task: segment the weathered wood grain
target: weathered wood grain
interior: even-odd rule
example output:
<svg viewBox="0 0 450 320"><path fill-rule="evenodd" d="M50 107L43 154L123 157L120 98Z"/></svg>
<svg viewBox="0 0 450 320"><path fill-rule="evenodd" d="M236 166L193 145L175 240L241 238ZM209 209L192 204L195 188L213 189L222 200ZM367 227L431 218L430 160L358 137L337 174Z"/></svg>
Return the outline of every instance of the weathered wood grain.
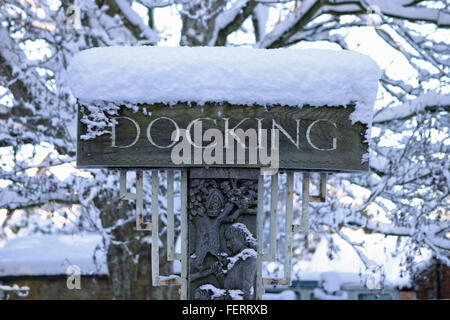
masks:
<svg viewBox="0 0 450 320"><path fill-rule="evenodd" d="M225 104L207 104L200 106L190 106L180 103L171 107L163 104L139 105L140 111L136 112L123 106L116 117L130 117L140 126L140 136L136 136L136 126L127 119L119 118L116 128L116 148L112 144L111 135L103 135L88 141L81 140L80 136L86 133L86 126L78 120L78 137L77 168L111 168L130 167L137 168L186 167L259 168L261 164L248 164L248 151L246 152L246 164L226 163L226 151L223 152L223 164L214 164L208 165L196 163L176 165L171 160L171 148L157 148L149 142L147 130L151 122L160 117L167 117L153 122L150 132L153 142L161 146L171 145L171 135L175 127L171 120L175 121L180 129L185 129L193 119L203 118L203 132L211 128L218 128L223 134L227 118L230 129L246 118L238 127L245 131L252 128L257 130L259 125L264 129L272 129L274 122L291 136L292 141L282 132L280 132L279 147L279 168L298 170L322 170L338 172L364 171L368 169L367 162L362 163L362 158L369 148L364 141L366 125L359 123L352 124L348 117L354 110L354 106L340 107L315 107L305 106L301 108L296 107L278 106L265 107L259 106L244 106ZM306 138L308 129L316 120L321 120L310 127L309 140ZM333 147L333 138L336 138L336 149L324 151ZM130 147L124 148L117 147L131 145L136 138L136 143ZM269 147L271 140L270 132L268 132ZM79 119L83 116L79 107ZM204 142L204 147L212 142ZM297 138L297 123L299 129ZM142 112L145 108L148 112Z"/></svg>

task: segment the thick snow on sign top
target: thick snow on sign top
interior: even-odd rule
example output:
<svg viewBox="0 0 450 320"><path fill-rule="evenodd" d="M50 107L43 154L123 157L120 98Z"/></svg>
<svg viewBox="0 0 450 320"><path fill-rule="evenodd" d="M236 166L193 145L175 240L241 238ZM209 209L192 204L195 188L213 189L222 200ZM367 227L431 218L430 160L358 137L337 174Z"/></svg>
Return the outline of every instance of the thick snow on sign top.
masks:
<svg viewBox="0 0 450 320"><path fill-rule="evenodd" d="M130 103L162 103L173 104L179 102L227 102L233 104L266 106L276 104L292 106L301 106L306 104L314 106L335 106L356 103L357 110L352 114L352 120L370 124L373 104L376 97L380 72L378 65L370 57L351 51L276 49L231 48L219 47L152 47L112 47L91 49L80 52L73 58L69 67L69 81L73 94L82 102L95 102L102 101Z"/></svg>

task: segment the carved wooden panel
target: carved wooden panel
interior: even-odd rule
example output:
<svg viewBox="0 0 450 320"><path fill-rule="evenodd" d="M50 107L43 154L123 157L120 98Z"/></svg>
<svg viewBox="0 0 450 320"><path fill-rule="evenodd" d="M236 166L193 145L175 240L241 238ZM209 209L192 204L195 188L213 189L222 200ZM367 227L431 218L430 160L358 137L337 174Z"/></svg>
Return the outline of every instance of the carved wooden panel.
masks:
<svg viewBox="0 0 450 320"><path fill-rule="evenodd" d="M257 187L258 183L257 179L194 178L189 180L188 212L189 216L189 279L189 299L222 300L241 298L247 300L255 299L257 259L256 224L257 200Z"/></svg>

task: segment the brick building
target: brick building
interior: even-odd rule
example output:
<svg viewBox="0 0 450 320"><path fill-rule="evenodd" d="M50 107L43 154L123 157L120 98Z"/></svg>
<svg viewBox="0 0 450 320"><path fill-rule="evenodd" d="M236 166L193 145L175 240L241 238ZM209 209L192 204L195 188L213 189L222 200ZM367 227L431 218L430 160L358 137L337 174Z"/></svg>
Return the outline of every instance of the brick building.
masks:
<svg viewBox="0 0 450 320"><path fill-rule="evenodd" d="M438 261L435 261L426 269L421 272L417 282L417 299L450 299L450 267Z"/></svg>
<svg viewBox="0 0 450 320"><path fill-rule="evenodd" d="M0 290L0 299L41 300L45 299L62 300L110 299L110 287L105 254L100 250L101 244L101 237L97 235L74 236L70 235L40 235L13 239L7 242L5 246L0 247L0 286L11 287L15 285L22 287L30 287L27 297L22 297L14 293ZM79 269L80 288L68 288L68 277L75 274L71 271L71 266Z"/></svg>
<svg viewBox="0 0 450 320"><path fill-rule="evenodd" d="M14 293L8 292L0 293L0 299L17 300L106 300L110 299L110 287L107 275L81 275L80 282L80 289L75 289L69 290L67 287L67 275L55 275L33 276L18 276L0 277L0 285L10 286L17 285L21 287L30 287L28 295L22 297Z"/></svg>

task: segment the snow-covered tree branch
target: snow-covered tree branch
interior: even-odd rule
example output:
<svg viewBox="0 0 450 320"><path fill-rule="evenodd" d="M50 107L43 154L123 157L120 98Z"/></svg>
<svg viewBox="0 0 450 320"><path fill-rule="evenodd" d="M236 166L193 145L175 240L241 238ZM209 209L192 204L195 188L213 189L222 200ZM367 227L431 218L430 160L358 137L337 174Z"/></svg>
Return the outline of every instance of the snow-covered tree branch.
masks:
<svg viewBox="0 0 450 320"><path fill-rule="evenodd" d="M10 286L0 285L0 293L4 294L2 295L16 294L20 297L26 297L29 293L29 287L20 287L17 285Z"/></svg>

